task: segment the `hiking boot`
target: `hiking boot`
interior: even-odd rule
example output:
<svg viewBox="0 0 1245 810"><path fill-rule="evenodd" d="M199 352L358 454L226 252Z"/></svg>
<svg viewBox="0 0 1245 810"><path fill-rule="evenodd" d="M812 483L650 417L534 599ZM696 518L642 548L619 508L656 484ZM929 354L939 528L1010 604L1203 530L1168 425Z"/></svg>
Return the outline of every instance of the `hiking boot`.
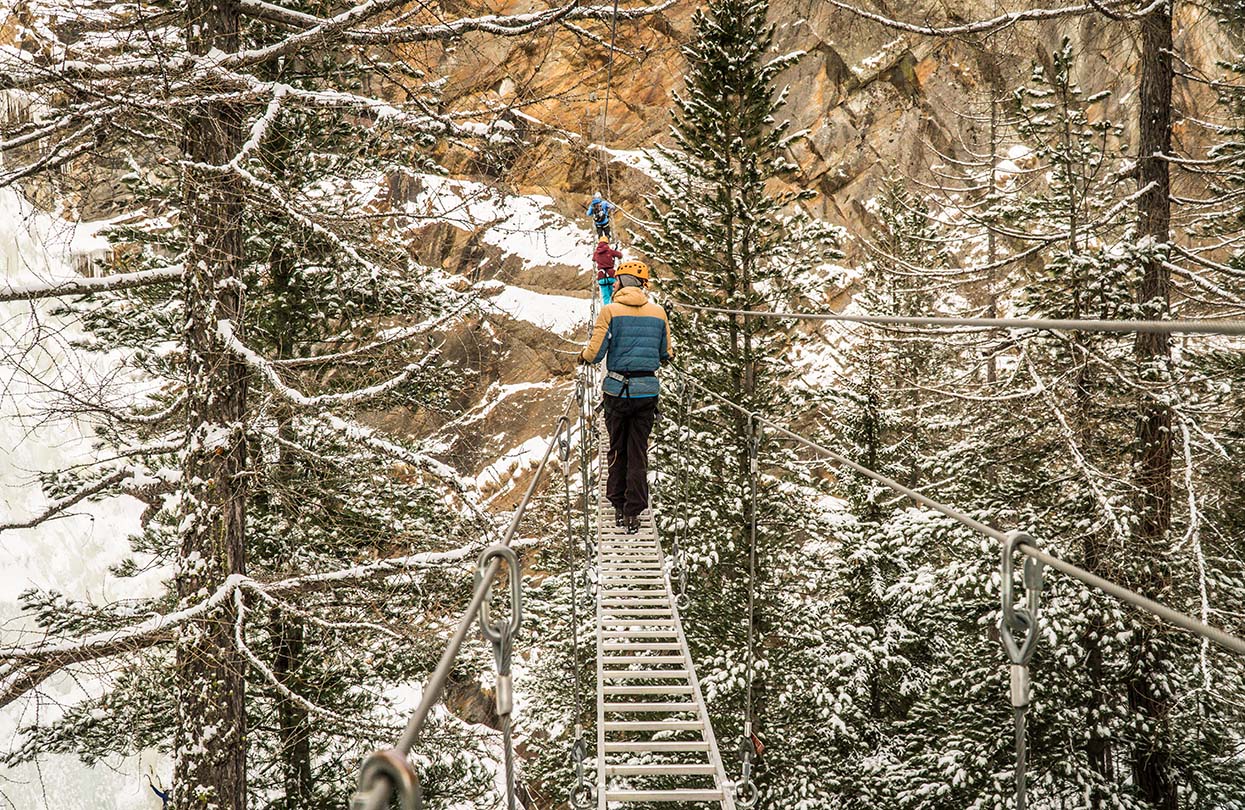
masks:
<svg viewBox="0 0 1245 810"><path fill-rule="evenodd" d="M640 520L639 516L629 516L625 518L625 530L627 534L638 534L640 529Z"/></svg>
<svg viewBox="0 0 1245 810"><path fill-rule="evenodd" d="M620 528L624 526L624 515L622 509L614 508L614 526Z"/></svg>

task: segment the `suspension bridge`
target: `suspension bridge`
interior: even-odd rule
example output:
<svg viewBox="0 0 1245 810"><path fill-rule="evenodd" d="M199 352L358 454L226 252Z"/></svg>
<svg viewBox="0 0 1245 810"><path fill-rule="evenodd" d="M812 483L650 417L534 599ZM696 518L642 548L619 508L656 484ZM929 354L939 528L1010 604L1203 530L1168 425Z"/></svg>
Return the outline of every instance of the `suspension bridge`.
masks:
<svg viewBox="0 0 1245 810"><path fill-rule="evenodd" d="M510 665L523 614L519 562L510 544L556 450L565 471L565 523L572 568L571 587L572 629L580 626L576 569L581 571L596 610L595 757L591 757L584 727L576 725L571 750L575 779L568 798L574 810L622 808L632 804L718 806L726 810L753 808L760 797L752 778L753 750L751 693L754 667L753 605L750 594L748 609L747 699L739 765L728 773L710 720L679 612L686 604L686 572L676 538L669 555L663 546L651 508L643 513L639 532L629 534L616 525L604 495L605 433L598 423L595 369L584 367L553 431L553 435L500 542L481 553L472 598L426 686L420 703L394 748L374 753L363 762L351 810L382 810L395 794L403 810L423 808L419 776L408 758L474 624L493 646L497 666L496 709L502 725L508 810L517 810L511 723L513 692ZM876 472L710 390L692 375L671 367L688 413L692 395L737 411L747 426L751 480L750 503L745 505L750 546L749 575L756 574L757 450L763 435L796 444L838 466L849 469L999 544L1001 577L999 633L1010 678L1010 700L1015 720L1015 807L1026 808L1026 714L1030 697L1029 664L1038 643L1044 569L1050 568L1235 653L1245 655L1245 640L1094 574L1043 550L1035 539L1020 531L1004 532ZM899 318L926 326L1137 332L1245 334L1245 323L1222 321L1071 321ZM498 619L490 614L488 602L504 565L509 583L509 614ZM570 473L572 446L578 446L581 498L574 508ZM573 687L576 717L589 716L578 676ZM798 318L800 314L721 310L731 315ZM826 315L817 318L890 322L897 319ZM571 633L576 674L582 656L576 632ZM582 565L575 559L580 542L586 555Z"/></svg>
<svg viewBox="0 0 1245 810"><path fill-rule="evenodd" d="M652 508L643 511L639 533L628 533L616 525L604 492L608 451L599 422L595 369L586 366L554 427L552 436L500 542L484 550L478 561L473 594L422 694L421 701L394 747L371 754L361 767L350 810L384 810L395 797L402 810L422 810L422 783L408 756L418 745L429 714L441 697L461 648L477 621L482 636L492 644L496 665L495 701L503 738L505 799L508 810L518 810L512 731L513 690L511 662L522 619L520 561L510 545L557 449L565 475L565 525L571 560L571 627L575 718L588 716L580 678L578 574L583 574L595 607L595 758L591 758L584 726L575 725L571 753L575 781L567 793L572 810L607 810L631 805L718 806L724 810L750 810L762 799L752 776L756 739L752 733L752 695L755 670L754 589L749 587L745 706L738 769L727 773L706 705L679 611L687 605L687 571L676 538L669 556L662 545ZM995 542L1000 546L1000 639L1010 678L1009 702L1014 712L1015 808L1027 810L1026 718L1030 699L1030 664L1040 633L1040 596L1047 567L1237 654L1245 655L1245 640L1096 575L1043 550L1035 539L1020 531L1004 532L870 469L708 389L694 377L672 367L685 399L684 417L694 394L737 412L746 422L751 487L745 513L748 524L749 581L755 584L758 450L763 434L795 444L837 466L852 471ZM841 322L877 326L1245 336L1245 322L1218 320L1120 320L926 317L756 311L675 303L682 308L715 315ZM609 144L608 116L616 48L618 1L613 0L601 127L601 144ZM504 565L509 583L509 615L494 619L488 602ZM573 435L578 437L580 485L579 532L575 526L570 470ZM608 199L610 195L609 159L604 149L598 156ZM585 544L582 570L575 557L578 542ZM596 318L595 298L588 327Z"/></svg>

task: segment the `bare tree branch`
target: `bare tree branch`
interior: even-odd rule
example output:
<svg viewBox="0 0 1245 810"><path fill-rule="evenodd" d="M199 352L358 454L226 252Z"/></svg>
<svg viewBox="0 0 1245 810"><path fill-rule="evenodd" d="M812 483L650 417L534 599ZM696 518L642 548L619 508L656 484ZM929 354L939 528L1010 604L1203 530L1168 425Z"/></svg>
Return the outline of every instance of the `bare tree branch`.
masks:
<svg viewBox="0 0 1245 810"><path fill-rule="evenodd" d="M49 505L43 512L26 520L0 524L0 532L33 528L53 518L61 515L73 506L134 476L133 470L119 470L99 480L81 488L70 495Z"/></svg>
<svg viewBox="0 0 1245 810"><path fill-rule="evenodd" d="M1085 15L1100 12L1100 4L1092 0L1088 4L1053 8L1037 8L1007 13L993 18L952 26L932 26L909 23L893 19L838 0L827 0L831 5L860 17L873 21L892 29L925 36L954 36L970 34L993 33L1021 22L1046 20ZM1145 16L1166 4L1169 0L1154 0L1140 11L1124 13L1114 12L1113 17L1124 19L1137 19ZM1121 2L1106 3L1106 7L1118 7L1126 4Z"/></svg>

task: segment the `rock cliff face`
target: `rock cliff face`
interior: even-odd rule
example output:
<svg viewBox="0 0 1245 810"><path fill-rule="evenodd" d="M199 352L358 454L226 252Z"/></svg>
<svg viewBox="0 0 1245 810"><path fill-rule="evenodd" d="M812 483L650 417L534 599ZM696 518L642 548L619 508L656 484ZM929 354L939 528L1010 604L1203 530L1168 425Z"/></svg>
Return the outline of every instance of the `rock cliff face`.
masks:
<svg viewBox="0 0 1245 810"><path fill-rule="evenodd" d="M1136 127L1136 24L1116 22L1098 14L1014 26L988 38L972 36L942 39L899 33L818 0L771 0L771 18L776 26L775 52L805 51L803 59L784 76L789 92L786 114L808 135L791 149L799 171L793 182L819 192L809 211L856 234L870 225L865 203L888 172L936 184L930 165L942 162L937 153L962 160L987 151L990 98L1006 99L1068 36L1078 57L1078 79L1087 93L1112 90L1111 98L1096 109L1124 128L1125 144ZM695 3L680 0L658 15L619 24L605 130L607 47L569 31L543 32L526 39L464 44L443 52L440 65L447 74L446 101L455 106L516 105L520 112L511 116L523 144L497 155L446 158L453 170L479 178L488 174L511 194L548 196L548 208L585 227L584 207L593 190L606 191L605 168L608 163L610 197L643 217L642 198L651 185L635 152L664 139L673 93L679 90L686 61L679 47L690 38ZM412 234L411 250L422 262L477 278L491 278L546 293L583 297L592 285L586 268L592 237L583 229L581 253L534 265L479 246L480 232L460 225L433 225ZM538 383L569 369L564 340L512 323L499 323L497 338L514 359L501 359L493 372L509 382ZM1212 78L1222 73L1216 65L1230 53L1229 40L1205 10L1180 3L1176 19L1177 45L1189 73ZM1182 79L1176 89L1178 149L1197 155L1209 133L1194 120L1214 117L1215 96L1204 83ZM879 4L868 9L902 20L935 25L989 18L1005 12L994 3L964 2ZM497 409L488 419L507 419L511 444L529 438L551 423L562 397L541 390L542 408L526 408L520 421L510 407ZM864 258L859 243L849 240L847 265ZM488 371L469 396L488 397ZM528 4L501 2L497 12L525 11ZM595 23L590 32L608 40L608 26ZM631 222L620 222L625 243Z"/></svg>
<svg viewBox="0 0 1245 810"><path fill-rule="evenodd" d="M517 143L499 143L478 153L447 151L437 156L463 184L449 189L417 174L394 174L382 194L386 204L442 213L409 233L410 253L419 263L449 275L455 285L481 285L486 308L457 325L446 350L464 369L454 405L468 415L454 418L444 412L375 414L380 425L442 438L446 454L465 473L491 480L490 489L515 483L497 471L497 459L517 450L552 423L569 387L576 343L584 340L593 287L588 258L593 242L583 210L592 192L599 189L641 217L649 183L639 151L666 138L672 94L680 89L696 2L679 0L658 14L617 24L617 56L609 82L608 22L550 28L507 40L478 36L411 57L431 74L448 77L442 89L446 110L496 108L517 134ZM810 213L860 234L870 225L865 204L888 172L936 184L937 152L958 159L986 151L989 99L1005 97L1068 36L1078 54L1078 76L1086 92L1113 91L1101 114L1124 126L1124 141L1135 127L1136 23L1118 23L1098 14L1014 26L992 36L938 39L894 31L818 0L771 0L776 54L802 50L806 55L783 77L789 89L786 113L808 136L794 144L790 155L800 169L792 182L820 193L809 205ZM1192 4L1177 5L1177 45L1185 73L1214 79L1233 48L1210 14ZM40 183L26 191L47 208L55 208L60 195L74 198L84 219L115 216L127 207L118 167L83 165L78 190L65 196ZM993 17L1004 9L982 0L918 1L895 5L879 2L869 9L902 20L934 25ZM1213 91L1204 83L1182 78L1176 89L1178 148L1197 155L1209 131L1198 121L1215 118ZM442 16L519 13L548 5L536 0L442 0ZM0 39L27 47L20 13L0 29ZM864 258L859 243L848 240L846 265ZM623 219L616 226L626 244L632 223ZM562 314L549 332L548 312ZM501 465L521 475L524 464ZM465 216L446 200L462 202Z"/></svg>
<svg viewBox="0 0 1245 810"><path fill-rule="evenodd" d="M1116 22L1096 14L1015 26L995 35L942 39L899 33L818 0L772 0L771 17L776 26L775 52L805 51L806 56L784 77L790 90L786 114L809 135L792 150L800 169L797 183L821 192L811 211L850 228L863 224L861 202L869 197L880 175L889 170L920 178L936 160L930 147L957 157L984 148L990 95L1004 98L1068 36L1078 54L1078 77L1086 92L1114 91L1103 112L1129 131L1135 128L1136 109L1130 104L1136 82L1136 23ZM608 48L601 44L562 32L475 48L460 46L442 57L450 77L447 100L523 104L519 123L527 145L510 156L505 180L518 191L536 190L554 197L567 215L578 215L590 192L603 184L603 153L594 144L630 151L659 142L667 131L671 94L679 89L685 61L679 47L689 39L695 2L681 0L662 13L641 20L620 22L606 136L602 128ZM1219 61L1230 55L1229 41L1208 12L1191 4L1178 4L1176 44L1189 73L1215 78ZM867 9L902 20L933 25L990 18L1005 11L996 4L974 0L950 3L870 4ZM1189 120L1209 111L1216 99L1204 83L1184 80L1177 87L1177 142L1194 149L1206 133ZM644 178L616 157L611 163L611 192L620 202L636 204L645 187ZM505 2L500 11L522 11L520 4ZM608 26L598 25L592 31L608 39Z"/></svg>

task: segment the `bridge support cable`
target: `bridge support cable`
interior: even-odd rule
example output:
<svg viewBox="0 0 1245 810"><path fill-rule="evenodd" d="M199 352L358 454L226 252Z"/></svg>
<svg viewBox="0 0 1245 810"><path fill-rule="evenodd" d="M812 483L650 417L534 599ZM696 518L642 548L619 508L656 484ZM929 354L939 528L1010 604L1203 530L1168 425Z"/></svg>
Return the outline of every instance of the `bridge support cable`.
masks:
<svg viewBox="0 0 1245 810"><path fill-rule="evenodd" d="M627 534L614 524L612 507L605 497L607 444L603 438L598 457L599 496L597 515L598 602L597 606L597 810L628 803L719 803L723 810L734 810L733 785L726 775L689 650L651 509L643 511L639 533Z"/></svg>
<svg viewBox="0 0 1245 810"><path fill-rule="evenodd" d="M460 650L472 626L478 621L483 633L493 644L498 667L497 712L502 719L506 758L508 807L514 808L513 752L510 743L510 714L513 701L509 665L522 614L520 575L516 557L510 545L543 477L551 456L570 420L570 413L577 397L571 396L555 424L554 432L499 543L486 549L480 556L473 593L467 608L457 624L433 672L424 686L421 701L412 714L401 736L393 748L376 752L366 758L360 770L357 787L350 804L351 810L385 810L395 795L402 810L422 810L422 791L419 776L407 757L420 739L429 714L441 697ZM490 617L487 601L504 561L507 565L511 591L510 617L496 622Z"/></svg>
<svg viewBox="0 0 1245 810"><path fill-rule="evenodd" d="M570 582L570 633L572 650L570 672L572 681L574 716L574 738L571 749L571 759L576 781L568 793L569 803L575 810L589 810L594 802L594 791L586 780L585 767L587 748L582 721L584 708L581 680L579 638L580 628L578 578L583 570L579 564L576 548L585 537L576 534L573 513L573 499L571 489L571 427L569 423L560 438L559 451L563 467L564 489L564 514L567 537L568 571ZM584 395L583 383L584 379L582 374L577 377L576 400L579 406L578 424L581 446L585 444L583 399ZM590 557L585 559L585 563L590 562ZM581 466L583 458L581 449Z"/></svg>

